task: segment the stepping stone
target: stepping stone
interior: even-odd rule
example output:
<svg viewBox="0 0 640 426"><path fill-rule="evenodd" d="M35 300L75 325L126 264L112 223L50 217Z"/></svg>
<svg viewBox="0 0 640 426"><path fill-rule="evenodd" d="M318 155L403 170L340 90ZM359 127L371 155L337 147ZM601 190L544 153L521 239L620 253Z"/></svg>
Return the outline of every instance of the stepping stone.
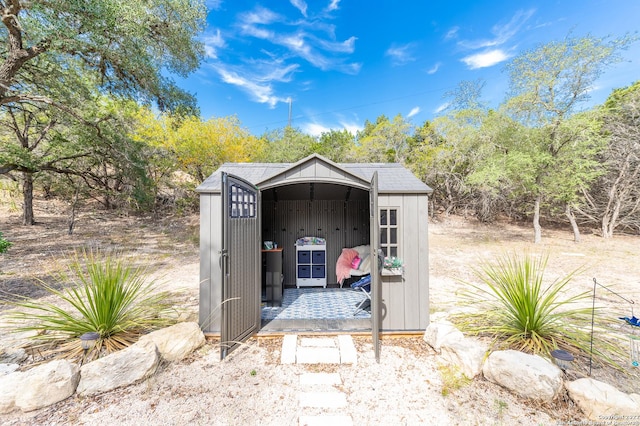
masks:
<svg viewBox="0 0 640 426"><path fill-rule="evenodd" d="M341 376L337 373L305 373L300 376L300 385L337 385L342 383Z"/></svg>
<svg viewBox="0 0 640 426"><path fill-rule="evenodd" d="M329 408L341 408L347 406L346 394L339 392L301 392L299 396L300 407Z"/></svg>
<svg viewBox="0 0 640 426"><path fill-rule="evenodd" d="M335 339L331 338L301 338L300 346L309 347L336 347Z"/></svg>
<svg viewBox="0 0 640 426"><path fill-rule="evenodd" d="M353 421L351 416L345 415L324 415L320 416L300 416L299 421L299 426L353 426Z"/></svg>
<svg viewBox="0 0 640 426"><path fill-rule="evenodd" d="M296 359L297 335L285 335L283 339L283 343L281 353L281 364L292 364L296 363Z"/></svg>
<svg viewBox="0 0 640 426"><path fill-rule="evenodd" d="M298 346L296 353L296 362L299 364L340 364L340 352L338 348L314 347L310 347Z"/></svg>
<svg viewBox="0 0 640 426"><path fill-rule="evenodd" d="M338 335L338 339L340 352L340 363L345 364L350 364L357 365L357 352L351 335Z"/></svg>

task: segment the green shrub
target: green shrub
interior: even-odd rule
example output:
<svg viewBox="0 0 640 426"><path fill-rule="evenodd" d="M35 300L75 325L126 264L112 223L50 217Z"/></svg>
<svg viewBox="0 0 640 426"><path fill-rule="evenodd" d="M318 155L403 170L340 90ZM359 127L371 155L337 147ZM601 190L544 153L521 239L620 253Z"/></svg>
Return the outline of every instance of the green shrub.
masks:
<svg viewBox="0 0 640 426"><path fill-rule="evenodd" d="M121 349L135 342L142 333L171 324L174 320L167 315L171 307L167 292L156 292L154 280L147 280L147 268L135 266L123 258L116 255L82 251L75 253L69 264L68 272L60 273L58 279L64 288L59 290L42 282L38 283L44 290L62 300L49 301L23 299L12 303L19 310L11 316L13 330L20 332L25 331L37 332L33 337L39 349L44 347L55 354L71 358L82 354L79 336L88 332L97 332L101 336L89 355L94 357Z"/></svg>
<svg viewBox="0 0 640 426"><path fill-rule="evenodd" d="M0 254L6 253L9 248L12 244L12 243L4 238L2 232L0 232Z"/></svg>
<svg viewBox="0 0 640 426"><path fill-rule="evenodd" d="M493 337L493 348L510 348L529 353L538 354L550 358L550 352L557 348L588 357L591 351L591 330L592 312L598 325L611 322L603 317L597 308L593 313L591 299L591 292L587 291L576 295L567 295L568 286L576 271L547 285L544 284L544 272L549 256L540 256L537 260L528 254L520 255L505 255L497 260L496 264L485 264L475 271L475 276L481 281L482 285L471 285L475 292L468 292L465 296L468 302L480 308L479 312L471 316L458 315L453 318L463 331ZM593 358L614 365L622 354L616 342L602 338L604 330L597 330L594 339Z"/></svg>

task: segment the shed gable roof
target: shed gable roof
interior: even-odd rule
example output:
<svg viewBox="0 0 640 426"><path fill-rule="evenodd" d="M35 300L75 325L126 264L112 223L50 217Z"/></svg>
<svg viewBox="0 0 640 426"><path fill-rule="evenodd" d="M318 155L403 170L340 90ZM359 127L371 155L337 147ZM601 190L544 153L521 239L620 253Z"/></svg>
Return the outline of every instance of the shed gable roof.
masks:
<svg viewBox="0 0 640 426"><path fill-rule="evenodd" d="M410 171L400 164L396 163L335 163L316 153L296 163L225 163L196 188L196 191L205 193L220 192L221 188L221 173L224 172L241 177L261 189L290 184L311 182L315 181L348 185L364 188L368 188L374 172L378 171L379 183L379 193L418 193L429 194L433 190L422 182Z"/></svg>

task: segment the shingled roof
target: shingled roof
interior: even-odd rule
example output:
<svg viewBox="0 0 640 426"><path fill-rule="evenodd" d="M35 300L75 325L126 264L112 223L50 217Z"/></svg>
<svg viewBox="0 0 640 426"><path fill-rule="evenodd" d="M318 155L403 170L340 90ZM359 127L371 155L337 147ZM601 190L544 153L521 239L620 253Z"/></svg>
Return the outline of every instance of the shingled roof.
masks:
<svg viewBox="0 0 640 426"><path fill-rule="evenodd" d="M420 180L410 171L399 163L334 163L316 153L296 163L225 163L196 188L197 192L212 193L221 192L221 173L225 172L242 178L259 188L273 178L295 168L310 162L319 162L339 169L344 172L347 177L351 175L353 179L361 182L371 182L374 172L378 171L378 193L421 193L430 194L433 190Z"/></svg>

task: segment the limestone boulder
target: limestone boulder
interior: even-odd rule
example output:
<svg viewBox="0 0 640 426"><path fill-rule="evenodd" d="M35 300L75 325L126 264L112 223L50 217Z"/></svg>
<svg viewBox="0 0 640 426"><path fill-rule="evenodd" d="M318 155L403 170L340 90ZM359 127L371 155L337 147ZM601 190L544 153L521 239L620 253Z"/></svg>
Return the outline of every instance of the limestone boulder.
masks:
<svg viewBox="0 0 640 426"><path fill-rule="evenodd" d="M78 395L91 395L109 391L121 387L127 386L142 380L154 374L160 361L160 354L155 344L151 340L138 342L127 348L109 355L87 364L83 365L80 371L80 380L77 390Z"/></svg>
<svg viewBox="0 0 640 426"><path fill-rule="evenodd" d="M8 413L16 409L15 401L18 389L21 389L21 383L24 373L17 371L0 377L0 414Z"/></svg>
<svg viewBox="0 0 640 426"><path fill-rule="evenodd" d="M0 377L14 372L18 370L19 369L19 365L14 363L10 364L6 364L2 363L0 365Z"/></svg>
<svg viewBox="0 0 640 426"><path fill-rule="evenodd" d="M78 365L66 360L55 360L48 363L37 366L28 371L24 372L19 380L19 388L16 393L15 398L15 406L26 412L46 407L69 397L74 394L80 378L79 369Z"/></svg>
<svg viewBox="0 0 640 426"><path fill-rule="evenodd" d="M7 364L19 364L24 361L28 358L28 354L26 352L24 348L17 348L7 347L5 348L0 348L0 363Z"/></svg>
<svg viewBox="0 0 640 426"><path fill-rule="evenodd" d="M444 320L437 322L431 322L426 329L423 337L424 341L432 347L439 354L444 343L450 344L464 339L464 335L449 321Z"/></svg>
<svg viewBox="0 0 640 426"><path fill-rule="evenodd" d="M170 327L155 331L141 337L140 342L151 341L158 347L161 357L168 361L177 361L182 359L205 343L205 337L199 326L196 322L185 322L176 324Z"/></svg>
<svg viewBox="0 0 640 426"><path fill-rule="evenodd" d="M541 401L552 401L559 393L563 386L562 372L558 367L540 356L527 354L513 350L492 352L484 363L483 374L486 379L494 383L498 384L523 397Z"/></svg>
<svg viewBox="0 0 640 426"><path fill-rule="evenodd" d="M457 339L447 340L442 343L441 348L441 357L449 363L458 366L461 370L468 378L472 378L482 373L483 364L488 350L487 346L474 339L469 338L465 338L461 340Z"/></svg>
<svg viewBox="0 0 640 426"><path fill-rule="evenodd" d="M636 393L630 395L618 390L614 386L589 378L583 378L564 384L569 396L580 408L590 420L601 421L608 416L620 416L621 420L628 416L632 416L636 418L640 415L640 399Z"/></svg>

